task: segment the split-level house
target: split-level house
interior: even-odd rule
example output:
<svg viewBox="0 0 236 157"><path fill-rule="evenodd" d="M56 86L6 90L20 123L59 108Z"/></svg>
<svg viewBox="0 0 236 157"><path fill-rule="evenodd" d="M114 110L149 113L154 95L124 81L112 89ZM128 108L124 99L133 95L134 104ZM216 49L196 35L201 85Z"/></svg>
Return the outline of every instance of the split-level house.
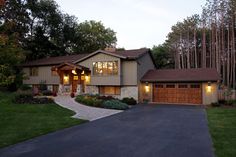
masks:
<svg viewBox="0 0 236 157"><path fill-rule="evenodd" d="M83 54L46 58L28 62L22 65L26 78L23 83L33 86L33 88L37 88L42 83L46 84L48 89L61 94L66 93L87 94L92 94L109 95L121 99L125 97L132 97L140 102L168 103L195 104L209 104L218 100L217 96L218 84L220 77L218 73L215 69L206 69L170 70L156 70L156 66L151 52L149 49L143 48L143 49L116 51L113 49L99 50L89 54Z"/></svg>

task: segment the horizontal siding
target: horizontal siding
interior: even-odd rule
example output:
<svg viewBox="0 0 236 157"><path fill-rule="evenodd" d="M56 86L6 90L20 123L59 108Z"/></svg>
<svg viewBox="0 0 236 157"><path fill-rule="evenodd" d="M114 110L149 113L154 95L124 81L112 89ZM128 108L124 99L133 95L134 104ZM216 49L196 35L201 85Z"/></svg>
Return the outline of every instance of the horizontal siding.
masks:
<svg viewBox="0 0 236 157"><path fill-rule="evenodd" d="M124 61L126 60L122 61L121 66L122 64L122 71L121 69L122 73L121 77L122 79L122 85L128 86L131 85L131 86L133 85L137 85L138 80L137 79L137 62L135 61Z"/></svg>
<svg viewBox="0 0 236 157"><path fill-rule="evenodd" d="M83 61L78 63L78 64L86 67L90 69L92 73L93 66L93 62L106 61L118 61L118 75L116 76L93 76L95 75L91 74L91 81L90 85L121 85L121 71L120 69L121 65L120 58L115 57L105 54L100 53L98 54L93 56Z"/></svg>
<svg viewBox="0 0 236 157"><path fill-rule="evenodd" d="M51 67L49 66L43 66L41 67L37 67L39 68L38 71L38 76L30 76L30 68L23 68L24 76L25 74L26 79L23 80L23 83L26 84L38 84L43 81L46 81L46 84L59 84L60 81L59 76L52 76L51 73Z"/></svg>

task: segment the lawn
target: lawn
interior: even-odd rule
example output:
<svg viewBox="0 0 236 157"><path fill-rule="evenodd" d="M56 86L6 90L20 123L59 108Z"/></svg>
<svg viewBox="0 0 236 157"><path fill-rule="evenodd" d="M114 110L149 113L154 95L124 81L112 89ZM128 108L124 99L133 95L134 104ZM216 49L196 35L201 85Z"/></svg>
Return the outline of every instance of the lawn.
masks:
<svg viewBox="0 0 236 157"><path fill-rule="evenodd" d="M208 118L210 131L214 145L215 151L217 157L236 157L236 109L226 108L211 108L207 109Z"/></svg>
<svg viewBox="0 0 236 157"><path fill-rule="evenodd" d="M75 113L67 109L61 107L55 104L40 105L38 104L33 105L31 104L16 104L12 103L13 93L6 93L0 92L0 147L3 147L20 142L25 140L51 132L65 128L80 124L86 121L73 118L70 117Z"/></svg>

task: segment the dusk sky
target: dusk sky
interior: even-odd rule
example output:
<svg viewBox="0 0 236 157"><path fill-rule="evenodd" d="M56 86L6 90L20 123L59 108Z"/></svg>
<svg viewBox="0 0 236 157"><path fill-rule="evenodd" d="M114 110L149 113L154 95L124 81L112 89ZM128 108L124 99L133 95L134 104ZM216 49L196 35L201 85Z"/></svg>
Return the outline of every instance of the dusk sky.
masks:
<svg viewBox="0 0 236 157"><path fill-rule="evenodd" d="M201 6L205 5L205 0L175 0L177 1L171 0L56 0L60 6L62 11L71 15L75 15L78 19L80 23L86 20L92 20L101 21L107 27L109 27L115 31L118 40L117 43L117 47L123 47L126 49L131 49L144 47L151 48L155 45L160 44L164 42L168 33L171 29L171 26L182 20L188 16L195 14L200 14L202 9Z"/></svg>

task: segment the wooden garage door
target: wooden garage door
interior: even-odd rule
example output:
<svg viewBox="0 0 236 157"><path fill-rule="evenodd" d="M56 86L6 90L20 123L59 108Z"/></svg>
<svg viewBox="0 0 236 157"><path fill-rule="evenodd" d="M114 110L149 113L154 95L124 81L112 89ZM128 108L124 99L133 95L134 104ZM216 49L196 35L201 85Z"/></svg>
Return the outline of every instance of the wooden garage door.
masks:
<svg viewBox="0 0 236 157"><path fill-rule="evenodd" d="M195 84L191 83L185 84L162 84L158 83L153 85L153 100L154 102L173 103L180 103L197 104L201 104L202 102L202 95L201 84Z"/></svg>

